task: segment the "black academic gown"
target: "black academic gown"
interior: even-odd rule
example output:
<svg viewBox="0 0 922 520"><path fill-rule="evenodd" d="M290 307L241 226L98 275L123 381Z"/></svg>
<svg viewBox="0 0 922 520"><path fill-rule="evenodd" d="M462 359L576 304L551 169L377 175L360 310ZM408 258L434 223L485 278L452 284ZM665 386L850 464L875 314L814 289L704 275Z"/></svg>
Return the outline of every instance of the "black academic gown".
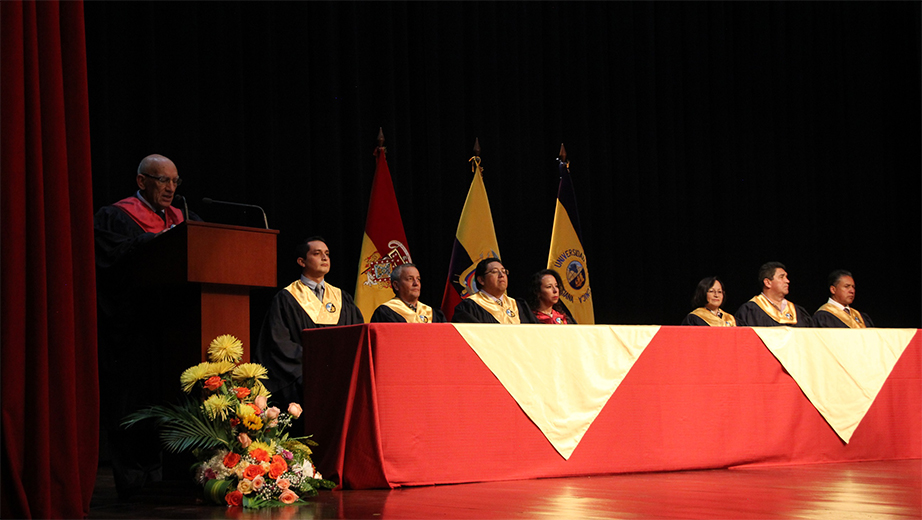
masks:
<svg viewBox="0 0 922 520"><path fill-rule="evenodd" d="M292 402L303 404L303 381L302 358L303 354L301 332L305 329L310 329L331 326L315 324L290 292L283 289L276 294L263 321L256 348L251 351L253 361L262 365L268 370L269 378L265 384L272 394L271 401L282 409ZM342 306L336 326L361 324L365 321L360 310L355 306L352 296L342 290Z"/></svg>
<svg viewBox="0 0 922 520"><path fill-rule="evenodd" d="M154 291L131 288L138 285L137 281L128 279L126 270L136 253L144 254L146 244L156 237L155 233L146 232L125 212L114 206L104 206L94 215L94 231L97 297L98 363L100 394L101 457L110 459L119 496L128 496L148 482L160 480L162 472L159 434L151 422L145 421L126 430L119 425L125 416L146 406L166 403L170 396L177 394L176 373L169 373L170 362L161 355L150 355L166 348L165 329L171 324L170 305L183 296L175 291ZM198 216L190 212L189 219L200 221Z"/></svg>
<svg viewBox="0 0 922 520"><path fill-rule="evenodd" d="M849 328L847 324L843 323L840 319L833 314L824 310L819 310L813 315L814 327L831 328ZM873 322L869 316L865 313L861 311L861 317L864 321L866 327L874 327Z"/></svg>
<svg viewBox="0 0 922 520"><path fill-rule="evenodd" d="M681 323L681 325L686 326L710 326L710 324L705 321L701 318L694 314L688 313Z"/></svg>
<svg viewBox="0 0 922 520"><path fill-rule="evenodd" d="M747 301L740 307L734 315L738 326L763 327L780 326L803 327L813 327L813 321L810 314L801 306L788 302L789 305L794 305L797 315L797 323L788 325L782 324L774 320L759 307L755 302Z"/></svg>
<svg viewBox="0 0 922 520"><path fill-rule="evenodd" d="M371 323L407 323L405 318L385 305L380 305L375 310L370 320ZM432 323L442 323L447 322L443 312L439 309L433 308L433 316Z"/></svg>
<svg viewBox="0 0 922 520"><path fill-rule="evenodd" d="M499 322L485 309L470 299L465 299L455 307L455 310L451 321L454 323L487 323L498 324ZM513 298L517 305L518 313L521 323L530 323L537 324L538 321L525 301L521 299Z"/></svg>

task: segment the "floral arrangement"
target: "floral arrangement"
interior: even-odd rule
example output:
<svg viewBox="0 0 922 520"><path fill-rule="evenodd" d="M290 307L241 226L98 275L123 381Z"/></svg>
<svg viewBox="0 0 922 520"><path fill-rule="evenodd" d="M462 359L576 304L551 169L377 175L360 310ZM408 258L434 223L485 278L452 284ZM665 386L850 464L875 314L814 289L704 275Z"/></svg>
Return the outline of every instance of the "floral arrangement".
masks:
<svg viewBox="0 0 922 520"><path fill-rule="evenodd" d="M323 479L312 463L310 446L317 446L309 437L289 438L286 430L303 410L297 403L289 403L286 412L268 404L270 393L261 381L269 377L264 367L255 363L240 363L243 353L242 343L232 335L222 335L212 341L208 349L208 361L185 370L180 377L181 389L190 396L178 405L154 406L127 416L122 425L127 427L146 419L153 419L161 429L161 438L166 449L175 452L192 451L199 461L194 468L194 479L204 487L206 496L221 503L252 508L304 503L304 498L317 495L319 489L332 489L336 483Z"/></svg>

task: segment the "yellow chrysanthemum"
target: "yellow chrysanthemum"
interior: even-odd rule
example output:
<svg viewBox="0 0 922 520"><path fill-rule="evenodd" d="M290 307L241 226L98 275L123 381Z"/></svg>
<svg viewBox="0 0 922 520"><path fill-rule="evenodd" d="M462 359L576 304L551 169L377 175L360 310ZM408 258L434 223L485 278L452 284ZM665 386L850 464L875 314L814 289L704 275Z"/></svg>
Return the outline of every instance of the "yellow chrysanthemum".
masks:
<svg viewBox="0 0 922 520"><path fill-rule="evenodd" d="M211 363L203 362L184 371L180 377L180 381L183 391L187 393L190 393L196 382L216 374L211 374L210 367Z"/></svg>
<svg viewBox="0 0 922 520"><path fill-rule="evenodd" d="M228 361L234 363L238 362L243 357L243 350L242 341L231 335L223 335L214 339L210 344L208 350L208 357L210 361L215 362Z"/></svg>
<svg viewBox="0 0 922 520"><path fill-rule="evenodd" d="M237 408L237 416L241 418L241 419L245 419L247 416L256 415L255 411L252 407L247 404L240 403Z"/></svg>
<svg viewBox="0 0 922 520"><path fill-rule="evenodd" d="M251 389L251 393L250 397L253 399L260 396L264 397L268 400L272 395L270 391L260 382L256 381L255 385Z"/></svg>
<svg viewBox="0 0 922 520"><path fill-rule="evenodd" d="M235 381L242 381L248 379L267 379L267 369L261 365L256 363L244 363L244 364L237 365L233 372L232 377Z"/></svg>
<svg viewBox="0 0 922 520"><path fill-rule="evenodd" d="M226 420L228 413L233 407L233 402L229 396L221 394L214 394L204 401L203 406L205 412L211 420L215 420L219 415L222 420Z"/></svg>
<svg viewBox="0 0 922 520"><path fill-rule="evenodd" d="M232 371L236 365L234 363L227 361L221 361L215 362L207 363L208 367L208 377L219 375L219 376Z"/></svg>

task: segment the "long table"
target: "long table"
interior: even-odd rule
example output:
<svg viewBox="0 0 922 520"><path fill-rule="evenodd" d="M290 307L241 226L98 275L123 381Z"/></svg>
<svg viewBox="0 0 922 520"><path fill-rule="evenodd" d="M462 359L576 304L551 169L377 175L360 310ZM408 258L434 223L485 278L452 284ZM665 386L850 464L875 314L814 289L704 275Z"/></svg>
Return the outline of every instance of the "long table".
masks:
<svg viewBox="0 0 922 520"><path fill-rule="evenodd" d="M854 461L922 458L922 338L917 330L848 444L841 440L751 328L661 327L570 455L564 460L452 325L369 324L304 331L305 427L319 444L313 457L321 473L349 489L359 489L602 474Z"/></svg>

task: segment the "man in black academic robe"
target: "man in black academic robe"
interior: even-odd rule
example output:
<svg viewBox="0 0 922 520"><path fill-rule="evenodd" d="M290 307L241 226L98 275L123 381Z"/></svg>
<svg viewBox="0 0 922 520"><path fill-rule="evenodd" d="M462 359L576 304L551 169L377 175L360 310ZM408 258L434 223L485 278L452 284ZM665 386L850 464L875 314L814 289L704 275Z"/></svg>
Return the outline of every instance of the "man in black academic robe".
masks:
<svg viewBox="0 0 922 520"><path fill-rule="evenodd" d="M391 287L395 293L395 297L376 308L370 320L371 323L442 323L446 321L445 317L441 310L433 308L419 301L421 290L421 281L418 269L414 263L405 263L394 268L390 275Z"/></svg>
<svg viewBox="0 0 922 520"><path fill-rule="evenodd" d="M302 361L303 353L301 332L306 329L330 326L361 324L365 321L351 295L323 280L330 268L330 252L322 237L309 237L298 246L297 262L302 268L301 278L277 293L273 300L263 322L256 347L251 353L254 362L261 364L268 370L269 379L265 384L272 394L271 400L282 409L292 402L303 404L303 372Z"/></svg>
<svg viewBox="0 0 922 520"><path fill-rule="evenodd" d="M815 326L819 327L840 328L861 328L874 327L872 320L867 314L858 311L851 307L856 295L855 283L851 273L845 270L836 270L829 275L829 283L830 297L826 304L820 307L813 316Z"/></svg>
<svg viewBox="0 0 922 520"><path fill-rule="evenodd" d="M505 324L538 323L537 319L524 300L511 298L506 293L508 282L508 272L499 259L490 257L481 261L475 269L475 279L480 290L462 301L455 308L452 318L453 323L490 323Z"/></svg>
<svg viewBox="0 0 922 520"><path fill-rule="evenodd" d="M764 327L775 326L812 327L813 323L810 315L804 308L789 301L785 298L789 291L790 282L784 265L779 262L770 262L763 265L760 269L759 277L762 288L762 292L741 306L735 315L738 326Z"/></svg>
<svg viewBox="0 0 922 520"><path fill-rule="evenodd" d="M177 296L139 278L129 270L148 249L158 247L154 238L186 220L181 212L171 206L177 188L181 183L176 166L170 159L156 154L145 157L140 163L135 178L138 190L134 195L99 209L94 218L95 256L97 279L98 354L99 364L101 439L101 458L111 460L116 488L121 498L129 496L148 483L162 478L160 439L152 423L142 422L126 430L119 425L126 415L149 405L161 404L170 391L176 389L173 373L165 373L167 363L160 354L166 345L164 332L172 323L171 306ZM189 220L201 220L198 216L190 213Z"/></svg>

